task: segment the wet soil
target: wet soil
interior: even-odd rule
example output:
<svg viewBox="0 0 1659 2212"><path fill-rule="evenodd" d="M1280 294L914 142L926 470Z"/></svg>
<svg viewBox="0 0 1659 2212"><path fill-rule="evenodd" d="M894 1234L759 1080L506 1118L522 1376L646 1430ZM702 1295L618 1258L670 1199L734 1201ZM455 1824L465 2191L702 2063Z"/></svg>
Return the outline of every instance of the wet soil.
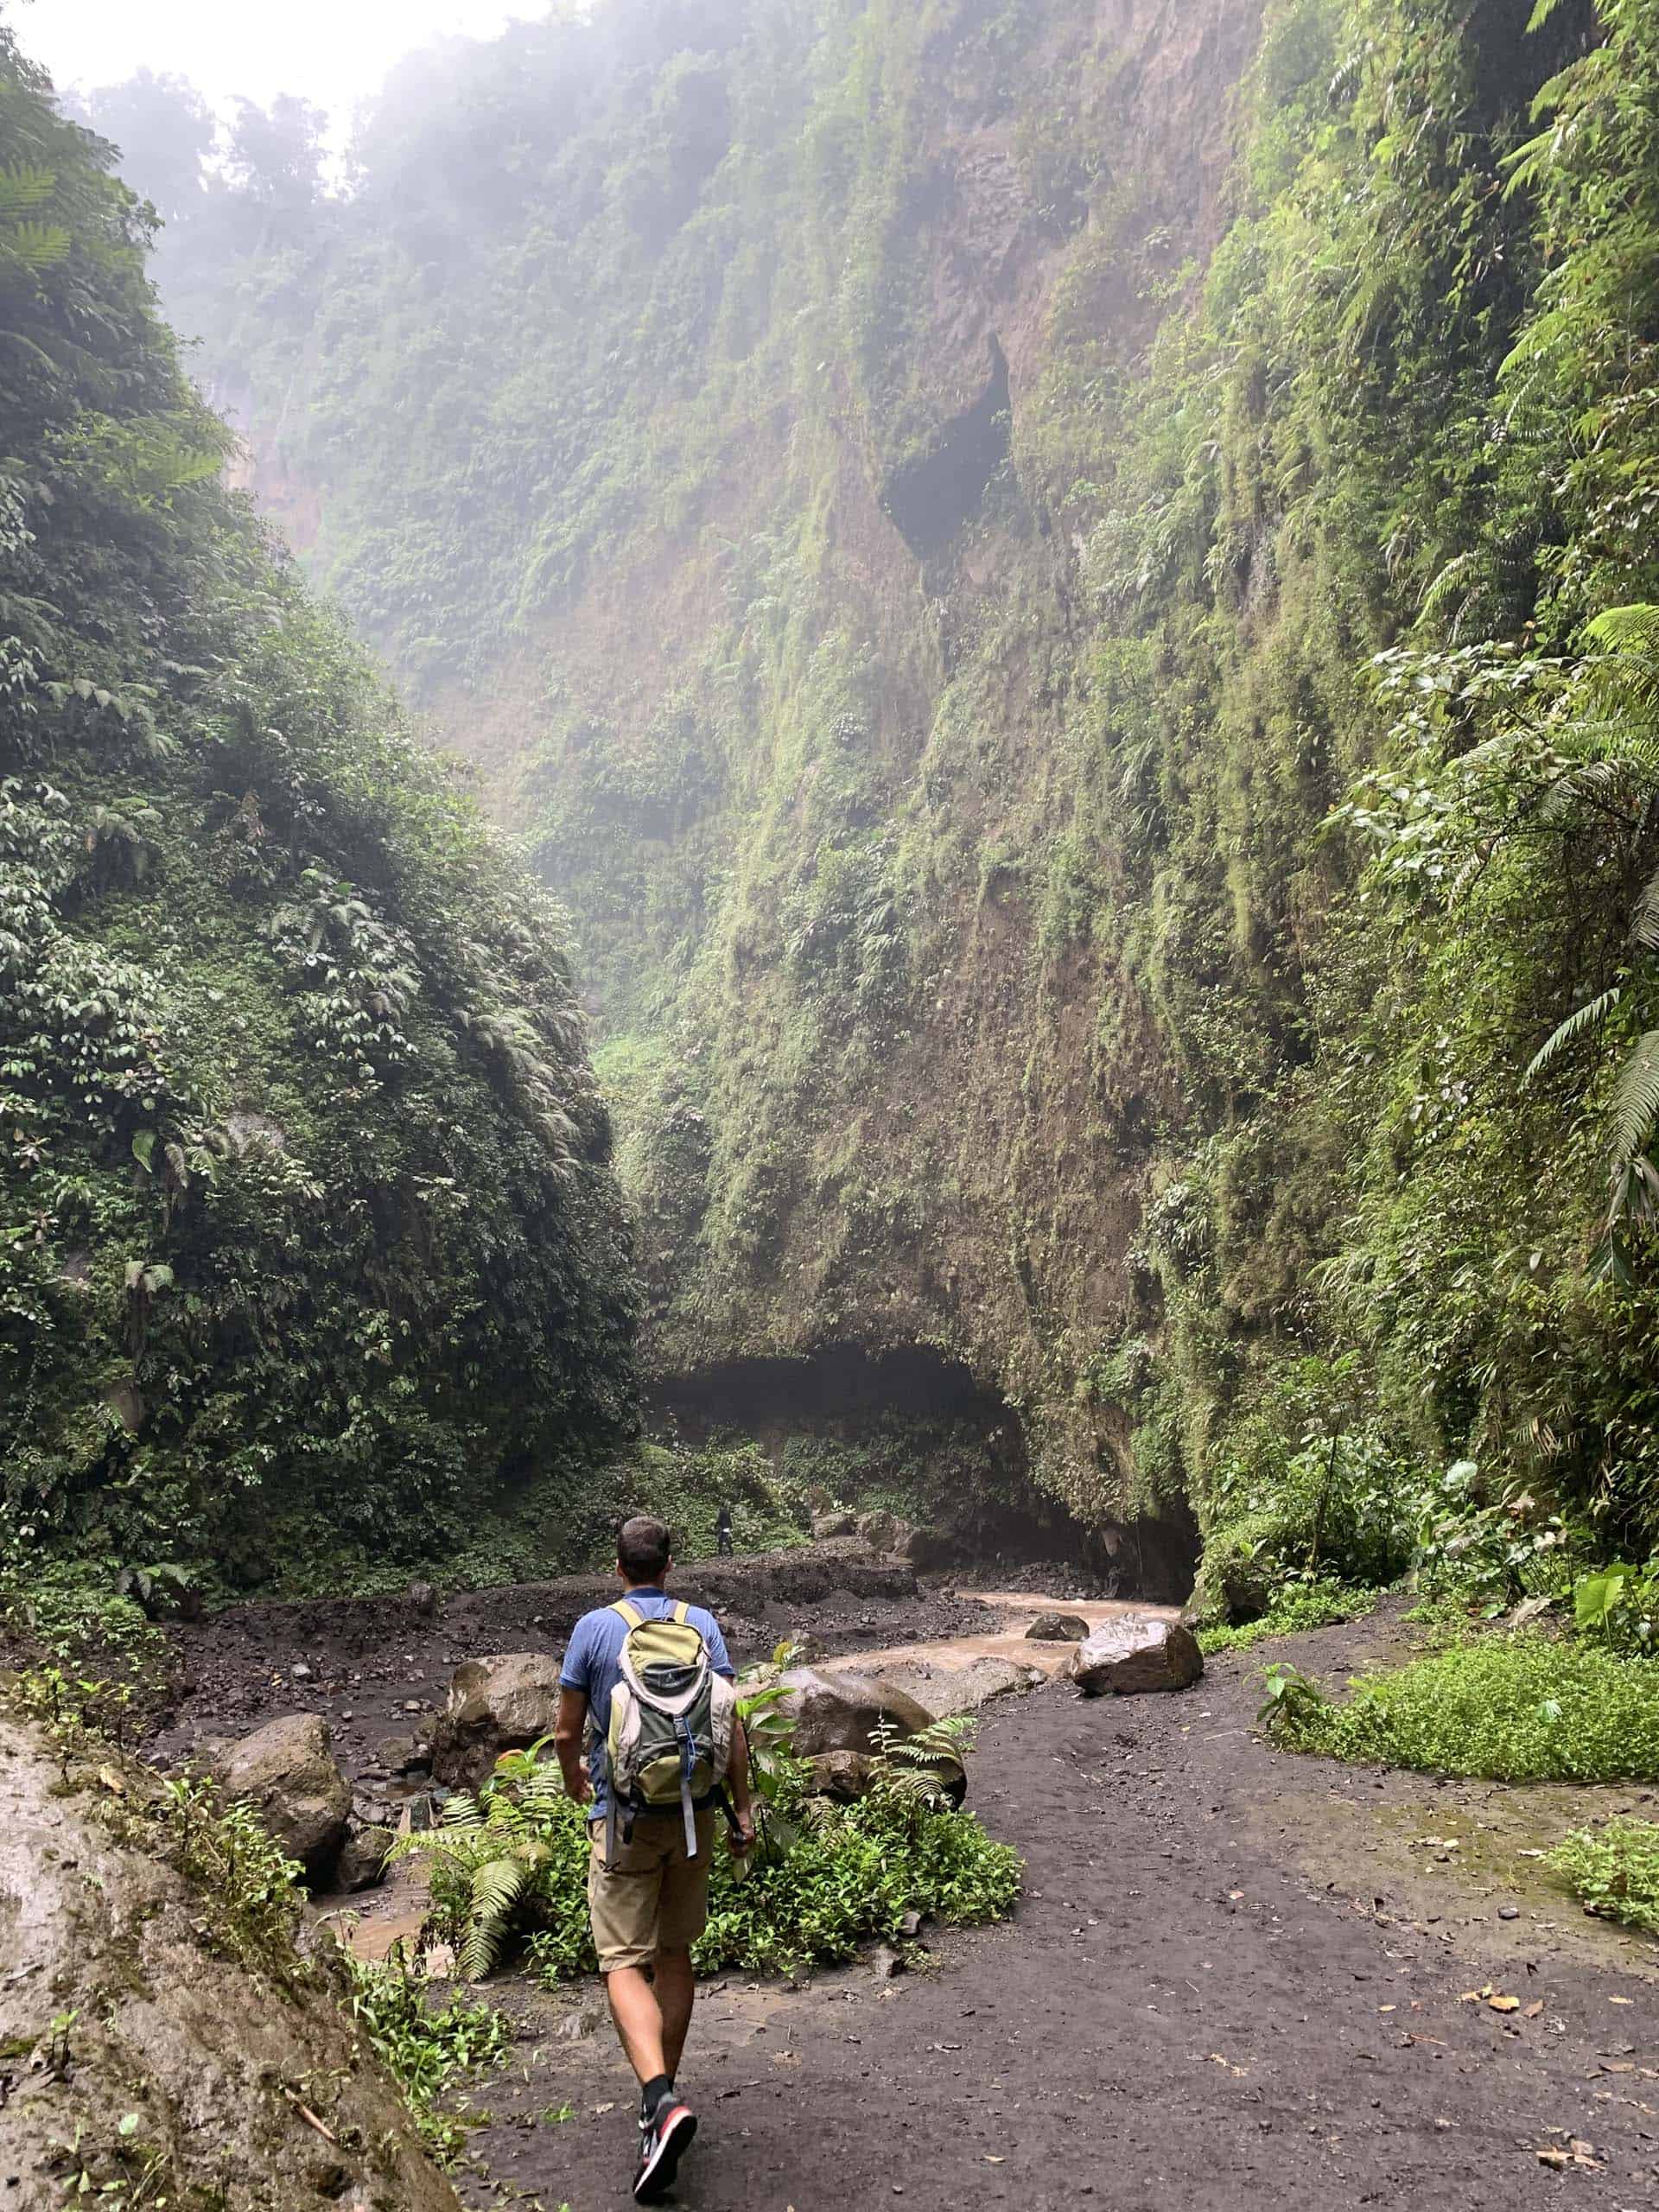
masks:
<svg viewBox="0 0 1659 2212"><path fill-rule="evenodd" d="M868 1962L795 1986L724 1976L703 1991L682 2082L702 2121L672 2201L693 2212L821 2212L821 2208L1109 2205L1122 2212L1236 2207L1567 2205L1583 2196L1613 2212L1659 2197L1659 1978L1653 1946L1583 1915L1530 1856L1588 1817L1659 1810L1647 1790L1520 1789L1336 1766L1274 1751L1252 1729L1263 1656L1288 1659L1328 1678L1408 1653L1418 1634L1389 1613L1211 1661L1205 1680L1183 1695L1082 1702L1059 1681L984 1707L969 1802L1026 1857L1029 1885L1014 1918L992 1930L929 1931L908 1973L884 1981ZM627 2202L634 2094L594 1982L550 1993L509 1975L488 1990L518 2029L512 2063L468 2093L488 2115L456 2180L466 2202L592 2212ZM415 1726L402 1703L435 1697L454 1656L531 1644L452 1603L439 1620L364 1643L319 1642L315 1619L285 1648L219 1623L194 1633L191 1692L169 1731L177 1741L298 1704L284 1662L320 1664L306 1696L335 1715L348 1764L360 1732ZM926 1585L889 1603L843 1590L796 1605L772 1596L731 1610L734 1648L747 1653L805 1630L832 1653L1002 1635L1014 1612ZM410 1899L367 1897L364 1936L393 1925ZM1519 1998L1514 2012L1490 2007L1482 1993ZM261 1704L227 1716L232 1694ZM492 1592L496 1609L534 1601ZM547 1649L562 1640L543 1607Z"/></svg>

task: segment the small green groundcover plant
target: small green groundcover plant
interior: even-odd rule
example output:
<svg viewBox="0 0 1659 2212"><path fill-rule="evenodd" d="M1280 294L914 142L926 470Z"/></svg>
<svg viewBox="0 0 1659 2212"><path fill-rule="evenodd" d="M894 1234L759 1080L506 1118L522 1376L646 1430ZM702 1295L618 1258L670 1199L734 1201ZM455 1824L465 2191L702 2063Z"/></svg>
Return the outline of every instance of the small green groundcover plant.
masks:
<svg viewBox="0 0 1659 2212"><path fill-rule="evenodd" d="M1248 1648L1269 1638L1358 1618L1374 1609L1380 1593L1376 1590L1351 1587L1332 1578L1320 1577L1284 1583L1274 1593L1266 1611L1256 1618L1243 1623L1201 1630L1197 1639L1205 1656Z"/></svg>
<svg viewBox="0 0 1659 2212"><path fill-rule="evenodd" d="M1003 1916L1018 1897L1023 1870L1016 1853L990 1838L975 1816L950 1804L936 1770L971 1748L971 1723L943 1721L914 1738L878 1744L867 1795L845 1806L811 1795L810 1770L790 1751L786 1726L773 1710L751 1711L751 1725L766 1746L758 1772L760 1844L747 1865L717 1847L713 1862L709 1923L694 1955L699 1970L792 1971L810 1963L845 1961L867 1940L898 1938L912 1912L958 1926ZM582 1809L564 1796L557 1771L540 1745L504 1759L476 1799L461 1792L447 1802L442 1827L407 1839L404 1846L430 1859L433 1927L454 1949L461 1973L477 1978L523 1947L540 1975L553 1982L595 1969L585 1899L589 1848Z"/></svg>
<svg viewBox="0 0 1659 2212"><path fill-rule="evenodd" d="M1550 1868L1563 1878L1586 1909L1596 1915L1659 1936L1659 1824L1621 1815L1599 1827L1576 1830L1548 1855Z"/></svg>
<svg viewBox="0 0 1659 2212"><path fill-rule="evenodd" d="M1535 1630L1483 1634L1394 1670L1360 1678L1344 1701L1333 1703L1305 1677L1298 1677L1293 1694L1274 1696L1272 1681L1263 1717L1278 1739L1295 1748L1350 1760L1510 1781L1601 1782L1659 1779L1659 1661L1628 1657Z"/></svg>
<svg viewBox="0 0 1659 2212"><path fill-rule="evenodd" d="M492 2006L458 1997L442 2007L432 2005L399 1947L384 1965L346 1959L352 1984L351 2012L378 2059L404 2096L428 2144L446 2162L464 2149L468 2116L460 2110L440 2109L440 2101L461 2076L500 2065L507 2055L512 2037L504 2017Z"/></svg>

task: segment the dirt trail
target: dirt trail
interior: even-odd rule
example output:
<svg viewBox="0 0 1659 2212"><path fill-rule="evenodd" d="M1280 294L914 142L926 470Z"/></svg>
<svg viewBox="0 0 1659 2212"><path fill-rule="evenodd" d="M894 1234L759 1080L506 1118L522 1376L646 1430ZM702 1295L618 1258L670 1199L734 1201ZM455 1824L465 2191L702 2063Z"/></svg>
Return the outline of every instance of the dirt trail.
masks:
<svg viewBox="0 0 1659 2212"><path fill-rule="evenodd" d="M1413 2208L1649 2204L1659 2192L1659 1980L1652 1946L1584 1916L1527 1857L1592 1814L1656 1808L1648 1790L1514 1789L1337 1767L1274 1751L1252 1733L1261 1652L1214 1659L1203 1682L1182 1696L1081 1702L1059 1681L985 1706L969 1802L1027 1858L1029 1888L1015 1918L994 1930L933 1934L921 1969L884 1983L865 1964L793 1986L725 1976L704 1993L683 2078L703 2125L674 2200L692 2212L860 2212L892 2202L926 2212L984 2204L1039 2212L1082 2201L1127 2212L1211 2212L1272 2199L1276 2212L1408 2202ZM518 2024L513 2064L471 2092L490 2115L458 2180L467 2202L593 2212L626 2202L633 2093L593 1982L554 1995L509 1977L488 1993ZM197 1688L168 1732L175 1744L209 1726L232 1683L261 1703L292 1701L286 1662L302 1649L318 1661L317 1704L353 1711L346 1750L433 1690L474 1624L451 1616L378 1644L319 1648L315 1618L297 1621L286 1645L229 1621L197 1643ZM742 1640L753 1649L786 1632L821 1634L831 1656L878 1643L925 1665L961 1658L966 1634L980 1658L1059 1659L1022 1638L1035 1595L923 1590L893 1605L844 1596L752 1607ZM1410 1648L1414 1633L1382 1616L1283 1641L1270 1653L1332 1678ZM365 1898L365 1948L379 1948L418 1900L388 1892ZM489 1644L501 1649L513 1609L550 1615L528 1594L492 1597ZM1554 2172L1536 2152L1579 2139L1598 2163ZM1503 2015L1467 1997L1490 1984L1528 2008Z"/></svg>
<svg viewBox="0 0 1659 2212"><path fill-rule="evenodd" d="M1081 2201L1131 2212L1205 2212L1271 2201L1279 2212L1383 2203L1423 2207L1650 2202L1659 2167L1659 1986L1649 1947L1588 1919L1516 1854L1593 1810L1646 1802L1645 1792L1516 1791L1339 1769L1272 1751L1250 1733L1259 1654L1213 1661L1206 1681L1183 1696L1083 1703L1058 1684L988 1707L974 1776L977 1809L1027 1858L1029 1890L1014 1921L995 1929L934 1936L925 1970L882 1983L864 1966L790 1988L725 1977L705 1993L683 2079L703 2120L674 2200L690 2212L844 2212L899 2202L921 2212L1005 2204L1038 2212ZM591 1985L556 1999L507 1982L499 1995L521 2020L518 2069L477 2089L494 2123L480 2132L462 2191L474 2205L524 2201L589 2212L625 2201L632 2093ZM1405 1639L1385 1621L1313 1633L1278 1651L1332 1675ZM1593 2145L1600 2169L1548 2170L1535 2153L1574 2138ZM1543 2011L1503 2017L1464 1995L1488 1984ZM1451 1853L1420 1841L1456 1834ZM569 2104L569 2121L533 2123Z"/></svg>

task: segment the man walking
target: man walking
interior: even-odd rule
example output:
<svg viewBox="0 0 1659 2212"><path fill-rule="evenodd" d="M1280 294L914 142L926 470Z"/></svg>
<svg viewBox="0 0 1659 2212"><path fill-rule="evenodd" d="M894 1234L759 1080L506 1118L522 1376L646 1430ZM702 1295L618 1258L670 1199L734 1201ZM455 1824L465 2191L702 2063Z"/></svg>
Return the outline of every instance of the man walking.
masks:
<svg viewBox="0 0 1659 2212"><path fill-rule="evenodd" d="M734 1523L731 1508L728 1503L722 1503L719 1508L716 1522L717 1553L722 1556L731 1556L734 1552Z"/></svg>
<svg viewBox="0 0 1659 2212"><path fill-rule="evenodd" d="M619 1604L588 1612L575 1626L563 1663L555 1745L569 1795L589 1807L588 1902L594 1943L619 2038L641 2085L639 2157L632 2190L638 2202L655 2202L668 2188L697 2124L675 2085L696 1995L690 1949L706 1923L715 1799L724 1786L734 1821L733 1850L747 1853L754 1840L747 1745L741 1719L732 1714L729 1762L702 1797L692 1795L690 1778L708 1760L694 1681L699 1668L730 1683L734 1675L721 1630L709 1611L671 1601L664 1586L671 1567L670 1531L661 1521L641 1515L625 1522L619 1535L617 1570L626 1593ZM620 1686L632 1726L624 1751L635 1757L645 1719L664 1714L681 1793L664 1802L649 1802L640 1789L613 1796L610 1771L613 1709ZM646 1624L674 1622L691 1662L639 1666L631 1656L632 1638L652 1635ZM657 1787L661 1758L642 1771ZM581 1755L585 1728L590 1736L585 1770ZM686 1632L702 1639L702 1658Z"/></svg>

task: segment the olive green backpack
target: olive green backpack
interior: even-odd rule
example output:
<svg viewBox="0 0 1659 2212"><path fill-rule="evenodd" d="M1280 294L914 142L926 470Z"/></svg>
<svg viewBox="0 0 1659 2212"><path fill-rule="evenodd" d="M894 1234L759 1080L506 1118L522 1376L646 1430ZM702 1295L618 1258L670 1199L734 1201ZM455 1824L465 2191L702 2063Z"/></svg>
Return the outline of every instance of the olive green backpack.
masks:
<svg viewBox="0 0 1659 2212"><path fill-rule="evenodd" d="M707 1643L682 1602L660 1618L647 1617L625 1598L612 1607L628 1626L620 1657L620 1677L612 1694L607 1740L609 1802L607 1818L606 1861L613 1862L619 1822L629 1836L635 1814L681 1808L688 1858L697 1855L696 1811L716 1802L727 1780L737 1699L733 1684L713 1668Z"/></svg>

